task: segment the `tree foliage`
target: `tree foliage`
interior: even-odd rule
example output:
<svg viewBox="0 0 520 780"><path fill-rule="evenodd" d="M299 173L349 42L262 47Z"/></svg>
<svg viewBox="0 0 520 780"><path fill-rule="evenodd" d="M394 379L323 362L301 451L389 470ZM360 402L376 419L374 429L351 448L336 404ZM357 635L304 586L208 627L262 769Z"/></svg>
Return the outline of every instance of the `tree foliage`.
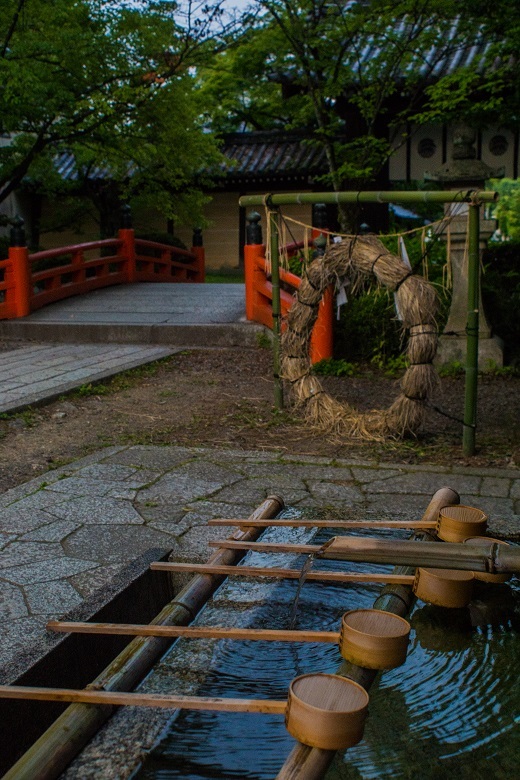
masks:
<svg viewBox="0 0 520 780"><path fill-rule="evenodd" d="M384 165L396 144L405 142L404 126L408 123L450 119L466 113L475 122L505 107L514 79L498 30L484 24L482 10L473 14L470 3L435 0L257 0L262 13L250 17L248 30L236 47L221 54L211 70L202 71L204 92L214 127L221 131L239 127L253 129L306 128L313 143L321 144L326 154L328 169L321 181L336 190L367 183ZM485 57L467 69L459 68L453 74L446 72L445 63L459 60L459 55L482 42L484 34L489 44ZM216 97L223 92L227 95L219 110Z"/></svg>
<svg viewBox="0 0 520 780"><path fill-rule="evenodd" d="M511 179L492 180L492 186L499 194L499 198L497 203L494 207L494 215L497 220L501 232L506 237L520 243L520 181Z"/></svg>
<svg viewBox="0 0 520 780"><path fill-rule="evenodd" d="M232 25L225 22L220 2L205 4L192 0L179 3L160 0L3 0L0 7L0 122L4 140L0 150L0 203L29 178L52 191L61 185L54 161L60 153L73 153L76 163L74 177L79 179L108 177L123 184L129 196L136 192L152 197L170 217L180 206L175 194L185 190L194 195L193 178L219 157L212 137L204 132L193 86L193 68L224 45Z"/></svg>

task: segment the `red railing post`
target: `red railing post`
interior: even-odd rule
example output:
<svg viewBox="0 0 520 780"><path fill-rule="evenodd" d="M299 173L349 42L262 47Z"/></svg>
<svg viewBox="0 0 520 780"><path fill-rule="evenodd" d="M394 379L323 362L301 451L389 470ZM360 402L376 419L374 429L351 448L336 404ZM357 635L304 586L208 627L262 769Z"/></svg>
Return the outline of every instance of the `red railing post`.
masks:
<svg viewBox="0 0 520 780"><path fill-rule="evenodd" d="M23 220L19 217L17 217L11 230L10 235L10 245L8 255L11 266L11 273L14 284L14 317L23 317L28 315L31 310L31 272L28 249L26 245L25 233Z"/></svg>
<svg viewBox="0 0 520 780"><path fill-rule="evenodd" d="M319 306L318 316L312 331L310 343L310 356L312 364L314 364L324 359L333 358L333 310L334 298L332 286L329 286L325 292Z"/></svg>
<svg viewBox="0 0 520 780"><path fill-rule="evenodd" d="M118 238L122 243L117 251L117 255L126 259L124 272L127 282L132 283L137 280L136 254L135 245L135 232L133 228L131 210L129 205L123 205L121 212L122 216L121 223L121 227L118 232Z"/></svg>
<svg viewBox="0 0 520 780"><path fill-rule="evenodd" d="M260 223L261 217L258 212L252 212L247 216L246 243L244 247L244 269L245 285L246 307L246 318L249 320L255 320L255 310L257 306L257 279L260 272L258 266L257 259L265 257L265 248L262 242L262 229Z"/></svg>
<svg viewBox="0 0 520 780"><path fill-rule="evenodd" d="M310 346L310 361L314 364L324 359L333 358L333 339L334 291L332 285L327 288L319 305L318 316L311 335ZM328 217L326 205L319 203L313 205L312 219L313 225L312 235L316 249L317 256L324 253L326 246L326 236L320 231L328 229Z"/></svg>
<svg viewBox="0 0 520 780"><path fill-rule="evenodd" d="M197 277L195 281L201 283L205 282L205 251L203 243L202 228L194 228L191 251L196 258L195 267L197 271Z"/></svg>

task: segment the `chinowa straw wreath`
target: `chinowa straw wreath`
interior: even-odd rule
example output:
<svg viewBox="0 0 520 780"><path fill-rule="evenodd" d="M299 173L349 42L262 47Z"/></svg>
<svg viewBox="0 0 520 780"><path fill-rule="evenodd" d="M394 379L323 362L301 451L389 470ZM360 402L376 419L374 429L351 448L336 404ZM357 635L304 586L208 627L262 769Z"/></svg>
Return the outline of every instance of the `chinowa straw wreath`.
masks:
<svg viewBox="0 0 520 780"><path fill-rule="evenodd" d="M377 237L369 235L348 238L327 248L324 255L309 264L286 320L286 328L282 338L282 378L291 383L291 395L296 407L302 408L307 422L323 431L351 437L375 440L402 437L419 429L425 417L427 402L438 383L438 376L432 364L437 348L437 325L438 297L432 285L423 278L414 274L400 258L388 251ZM384 286L394 292L403 330L410 331L406 352L409 365L400 384L400 394L388 409L362 412L336 400L325 391L316 376L311 375L309 348L311 332L317 317L321 298L329 285L335 284L338 289L348 282L351 292L355 292L372 275Z"/></svg>

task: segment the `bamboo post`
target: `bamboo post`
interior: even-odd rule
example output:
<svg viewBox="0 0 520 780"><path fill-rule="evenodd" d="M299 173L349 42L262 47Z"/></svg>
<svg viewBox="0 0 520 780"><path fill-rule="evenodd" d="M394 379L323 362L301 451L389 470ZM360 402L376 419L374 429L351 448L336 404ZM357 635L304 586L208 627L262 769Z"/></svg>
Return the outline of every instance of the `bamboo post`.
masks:
<svg viewBox="0 0 520 780"><path fill-rule="evenodd" d="M95 706L75 703L69 706L4 776L3 780L55 780L113 712L113 707ZM153 665L171 645L171 639L152 637L140 637L134 639L96 679L91 685L113 691L131 691L145 676ZM200 575L194 577L156 617L151 623L161 625L185 625L190 623L224 579L218 576ZM284 506L282 498L270 496L251 514L251 519L275 516ZM228 564L239 561L245 553L235 555L225 550L219 550L209 558L209 563ZM233 538L253 539L260 533L253 528L234 533Z"/></svg>
<svg viewBox="0 0 520 780"><path fill-rule="evenodd" d="M279 260L279 236L278 213L271 210L268 213L270 232L270 248L271 270L272 294L273 342L273 360L274 394L275 408L279 410L283 409L283 384L281 376L281 310L280 287Z"/></svg>
<svg viewBox="0 0 520 780"><path fill-rule="evenodd" d="M469 205L468 224L468 304L466 333L467 337L467 347L465 377L465 401L463 435L463 455L472 456L475 451L475 445L477 414L478 355L479 339L479 240L480 226L479 218L480 202L473 202Z"/></svg>
<svg viewBox="0 0 520 780"><path fill-rule="evenodd" d="M325 777L327 771L335 756L335 751L311 748L298 742L289 755L275 780L320 780ZM413 596L411 586L386 586L374 603L373 608L389 612L405 617L413 603ZM434 494L422 518L423 522L430 522L436 518L440 510L446 506L459 503L459 495L450 488L442 488ZM344 661L338 669L337 674L344 676L360 684L368 691L377 675L377 670L366 669ZM406 574L411 574L412 570L398 566L393 573Z"/></svg>
<svg viewBox="0 0 520 780"><path fill-rule="evenodd" d="M494 191L476 190L468 192L454 191L406 191L401 192L395 191L370 191L282 193L269 195L269 206L313 204L318 202L326 204L351 203L454 203L469 202L476 197L482 203L490 203L498 201L498 193ZM239 198L239 206L244 207L256 207L265 205L265 195L244 195Z"/></svg>

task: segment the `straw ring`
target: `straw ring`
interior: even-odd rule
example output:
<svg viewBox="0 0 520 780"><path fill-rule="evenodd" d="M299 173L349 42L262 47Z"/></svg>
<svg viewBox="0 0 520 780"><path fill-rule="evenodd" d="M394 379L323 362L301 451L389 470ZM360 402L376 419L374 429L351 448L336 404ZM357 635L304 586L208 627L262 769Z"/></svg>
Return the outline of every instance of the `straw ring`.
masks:
<svg viewBox="0 0 520 780"><path fill-rule="evenodd" d="M315 259L305 271L304 281L320 294L313 304L303 304L297 298L286 316L286 328L282 338L282 376L291 383L291 395L296 407L301 407L307 423L323 431L351 437L382 441L388 438L401 438L407 434L414 434L423 423L428 407L427 402L439 383L432 363L437 347L437 323L438 299L434 287L423 278L410 271L401 258L390 253L375 235L357 236L327 247L323 256ZM374 275L378 282L394 293L404 329L423 328L422 332L411 334L422 338L408 339L406 353L410 364L401 381L401 393L388 409L360 412L349 405L337 401L324 391L318 379L312 375L309 354L310 339L323 295L334 279L337 289L349 282L354 293L360 287L362 280ZM291 365L290 355L299 355L299 366ZM302 359L308 366L303 374Z"/></svg>

